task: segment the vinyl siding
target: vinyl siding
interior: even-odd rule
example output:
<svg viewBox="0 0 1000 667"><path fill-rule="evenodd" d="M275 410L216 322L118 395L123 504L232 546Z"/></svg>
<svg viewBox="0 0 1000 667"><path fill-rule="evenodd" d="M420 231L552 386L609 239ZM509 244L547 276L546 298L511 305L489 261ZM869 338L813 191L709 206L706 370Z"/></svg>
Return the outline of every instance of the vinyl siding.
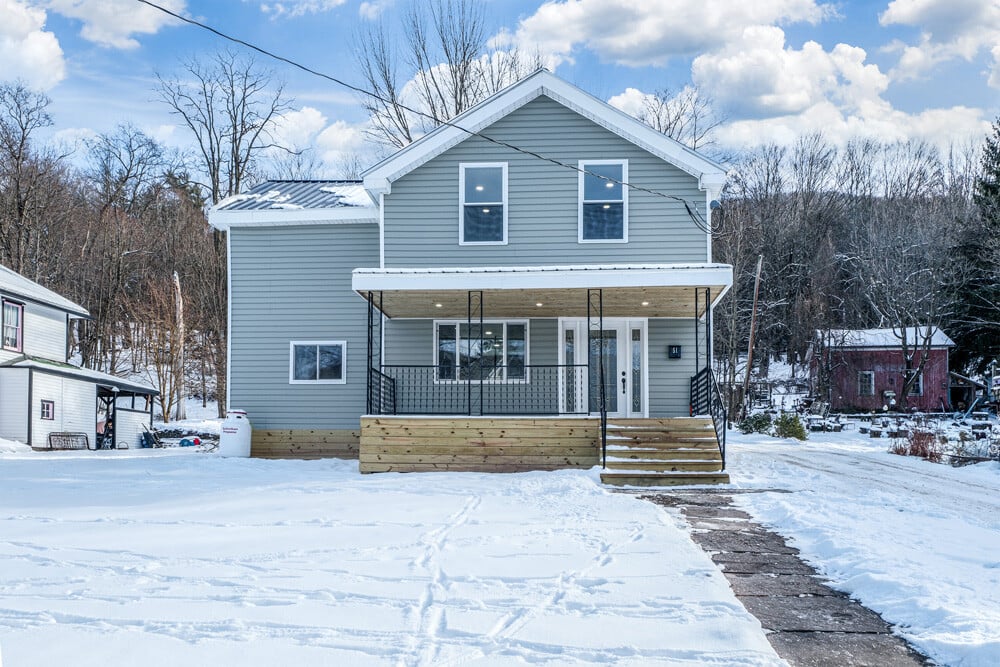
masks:
<svg viewBox="0 0 1000 667"><path fill-rule="evenodd" d="M286 226L270 228L234 228L230 230L232 284L231 379L231 407L246 410L254 428L323 429L357 429L366 398L367 332L367 302L351 291L351 273L354 267L379 265L379 232L376 224ZM347 341L346 384L289 384L289 347L290 341Z"/></svg>
<svg viewBox="0 0 1000 667"><path fill-rule="evenodd" d="M19 357L24 354L60 361L66 361L66 315L63 311L39 304L29 302L24 304L24 319L22 335L22 352L0 350L0 362Z"/></svg>
<svg viewBox="0 0 1000 667"><path fill-rule="evenodd" d="M695 361L695 327L693 319L650 319L648 325L649 417L669 417L688 416L690 403L690 379L696 372ZM705 331L703 322L699 322L698 332L699 366L705 366ZM682 345L682 359L667 359L667 345Z"/></svg>
<svg viewBox="0 0 1000 667"><path fill-rule="evenodd" d="M0 437L25 443L27 439L28 409L28 369L2 368L0 372Z"/></svg>
<svg viewBox="0 0 1000 667"><path fill-rule="evenodd" d="M92 447L94 442L97 418L97 392L95 383L61 377L36 371L32 372L32 395L30 404L32 425L31 435L33 447L48 447L48 433L62 432L85 433ZM55 402L54 420L42 420L41 415L41 403L44 399Z"/></svg>
<svg viewBox="0 0 1000 667"><path fill-rule="evenodd" d="M392 193L384 197L385 239L385 267L401 267L702 262L707 261L707 236L695 226L680 202L633 189L628 196L629 243L578 243L578 172L472 137L392 183ZM628 182L685 199L703 215L706 195L697 188L697 179L548 98L540 97L485 129L483 134L576 166L581 159L628 159ZM464 246L458 245L459 219L459 164L465 162L508 162L508 245Z"/></svg>

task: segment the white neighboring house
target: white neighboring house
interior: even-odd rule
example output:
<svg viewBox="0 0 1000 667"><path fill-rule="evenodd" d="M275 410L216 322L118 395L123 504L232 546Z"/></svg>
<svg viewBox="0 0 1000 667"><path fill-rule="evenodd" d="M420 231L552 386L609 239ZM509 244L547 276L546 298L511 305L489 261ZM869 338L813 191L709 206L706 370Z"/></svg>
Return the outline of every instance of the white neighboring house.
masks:
<svg viewBox="0 0 1000 667"><path fill-rule="evenodd" d="M49 449L51 433L85 434L89 446L94 447L97 440L97 425L111 415L115 447L139 447L143 425L151 425L152 401L147 399L159 393L148 385L70 364L68 357L68 332L70 320L91 317L85 308L5 267L0 265L0 413L0 437L25 443L36 449Z"/></svg>

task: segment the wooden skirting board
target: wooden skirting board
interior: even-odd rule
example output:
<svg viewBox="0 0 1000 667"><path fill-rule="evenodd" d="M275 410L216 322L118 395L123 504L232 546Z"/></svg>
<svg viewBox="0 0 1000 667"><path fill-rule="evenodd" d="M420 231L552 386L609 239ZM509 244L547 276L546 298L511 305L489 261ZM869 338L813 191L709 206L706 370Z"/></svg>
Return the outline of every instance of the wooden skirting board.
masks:
<svg viewBox="0 0 1000 667"><path fill-rule="evenodd" d="M360 466L361 473L430 471L437 470L494 472L507 472L572 468L589 468L599 463L599 420L592 418L546 418L392 417L361 417Z"/></svg>
<svg viewBox="0 0 1000 667"><path fill-rule="evenodd" d="M329 458L358 459L360 435L358 430L303 430L273 429L254 429L252 433L251 446L251 456L261 458L313 459Z"/></svg>

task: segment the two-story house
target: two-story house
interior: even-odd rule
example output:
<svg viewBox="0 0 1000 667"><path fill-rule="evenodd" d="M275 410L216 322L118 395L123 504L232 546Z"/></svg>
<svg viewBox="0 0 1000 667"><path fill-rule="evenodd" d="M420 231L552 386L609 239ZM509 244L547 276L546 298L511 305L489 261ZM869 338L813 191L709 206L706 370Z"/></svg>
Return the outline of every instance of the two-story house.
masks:
<svg viewBox="0 0 1000 667"><path fill-rule="evenodd" d="M229 405L247 410L254 425L253 454L314 456L360 451L360 471L415 470L519 470L590 466L607 461L608 480L637 482L630 471L684 474L682 480L724 481L718 402L710 368L712 307L732 284L732 267L711 262L711 205L726 177L720 166L542 69L490 98L369 169L358 182L270 182L220 203L209 212L210 224L228 232L230 275ZM690 417L714 412L717 420Z"/></svg>
<svg viewBox="0 0 1000 667"><path fill-rule="evenodd" d="M112 446L138 446L143 424L150 425L152 401L144 399L157 394L156 390L142 383L79 367L69 362L69 322L74 318L90 318L88 311L81 306L5 267L0 265L0 331L0 437L25 443L36 449L50 449L55 444L49 436L54 433L73 434L77 442L92 447L97 443L97 423L111 421Z"/></svg>

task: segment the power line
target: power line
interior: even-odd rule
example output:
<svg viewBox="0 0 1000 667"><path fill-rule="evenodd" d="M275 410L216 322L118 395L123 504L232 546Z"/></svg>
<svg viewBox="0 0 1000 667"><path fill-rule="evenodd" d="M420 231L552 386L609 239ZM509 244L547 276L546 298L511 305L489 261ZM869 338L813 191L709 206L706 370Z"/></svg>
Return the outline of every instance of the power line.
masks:
<svg viewBox="0 0 1000 667"><path fill-rule="evenodd" d="M696 227L707 234L711 233L710 228L700 213L693 209L688 201L680 197L641 186L590 171L573 164L567 163L463 127L448 120L441 120L425 112L385 98L375 93L346 82L338 78L316 70L239 38L225 33L211 26L180 14L148 0L135 0L183 22L208 31L225 40L238 44L270 58L284 63L298 69L389 105L393 105L411 113L428 119L435 123L454 128L471 136L475 136L494 144L537 159L580 173L593 176L635 190L681 203Z"/></svg>

